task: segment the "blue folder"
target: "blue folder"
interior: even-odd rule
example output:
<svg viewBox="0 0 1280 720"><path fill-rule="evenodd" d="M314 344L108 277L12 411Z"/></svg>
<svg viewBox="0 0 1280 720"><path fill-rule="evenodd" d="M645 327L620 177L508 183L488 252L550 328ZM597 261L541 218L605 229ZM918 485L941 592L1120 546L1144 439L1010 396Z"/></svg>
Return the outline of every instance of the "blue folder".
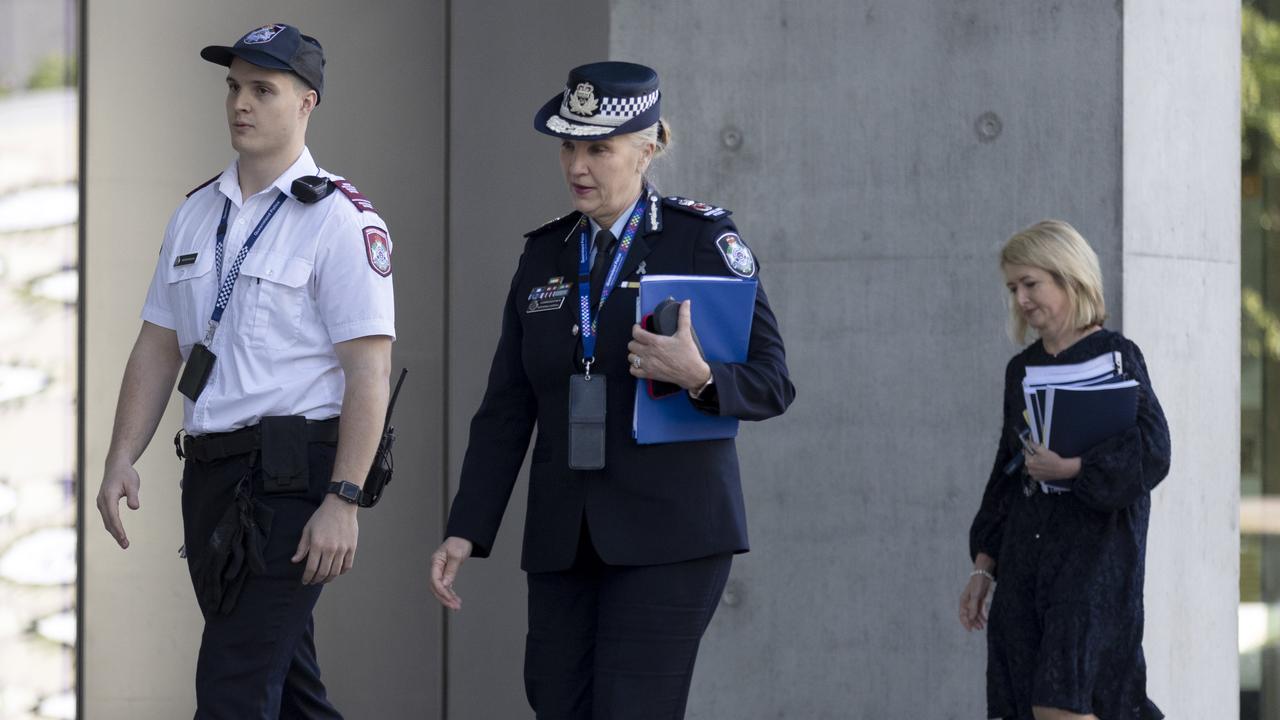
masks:
<svg viewBox="0 0 1280 720"><path fill-rule="evenodd" d="M753 318L757 281L723 276L655 275L642 277L637 302L637 321L648 315L663 299L690 300L693 326L707 362L742 362L746 360ZM650 396L646 381L638 380L636 386L635 409L633 417L633 436L638 444L681 442L736 437L739 419L709 415L694 408L686 391L655 399Z"/></svg>
<svg viewBox="0 0 1280 720"><path fill-rule="evenodd" d="M1113 436L1124 432L1135 425L1138 399L1138 385L1136 381L1128 380L1111 384L1081 387L1050 387L1047 391L1046 408L1048 447L1063 457L1078 457L1097 444Z"/></svg>

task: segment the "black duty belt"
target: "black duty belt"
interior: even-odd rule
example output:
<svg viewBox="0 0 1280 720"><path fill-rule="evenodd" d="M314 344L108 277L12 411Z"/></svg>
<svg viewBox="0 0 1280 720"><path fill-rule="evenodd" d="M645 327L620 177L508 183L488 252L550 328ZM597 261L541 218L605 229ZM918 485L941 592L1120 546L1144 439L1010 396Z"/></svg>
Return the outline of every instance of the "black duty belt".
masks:
<svg viewBox="0 0 1280 720"><path fill-rule="evenodd" d="M258 426L254 425L233 431L196 436L184 435L181 445L183 457L202 462L210 462L255 451L261 448L261 436ZM308 442L337 442L339 431L339 418L335 417L325 420L307 420Z"/></svg>

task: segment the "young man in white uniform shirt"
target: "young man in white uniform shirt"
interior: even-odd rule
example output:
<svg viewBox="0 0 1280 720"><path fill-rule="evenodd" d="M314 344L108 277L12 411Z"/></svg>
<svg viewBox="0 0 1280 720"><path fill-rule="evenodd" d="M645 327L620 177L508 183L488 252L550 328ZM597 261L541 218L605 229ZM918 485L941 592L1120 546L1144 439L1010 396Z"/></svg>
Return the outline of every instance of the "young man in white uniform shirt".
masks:
<svg viewBox="0 0 1280 720"><path fill-rule="evenodd" d="M196 677L197 718L341 718L326 697L316 660L311 613L322 586L352 568L357 544L357 499L377 448L386 407L394 323L389 234L376 209L352 186L318 168L304 142L308 119L323 94L323 52L318 42L289 25L273 24L249 32L232 47L209 46L200 55L228 68L226 109L232 144L239 156L218 177L191 192L170 221L142 314L143 323L122 382L111 444L97 503L107 529L124 549L130 545L120 518L119 500L138 509L140 480L133 466L153 436L180 370L184 405L183 521L186 557L205 623Z"/></svg>

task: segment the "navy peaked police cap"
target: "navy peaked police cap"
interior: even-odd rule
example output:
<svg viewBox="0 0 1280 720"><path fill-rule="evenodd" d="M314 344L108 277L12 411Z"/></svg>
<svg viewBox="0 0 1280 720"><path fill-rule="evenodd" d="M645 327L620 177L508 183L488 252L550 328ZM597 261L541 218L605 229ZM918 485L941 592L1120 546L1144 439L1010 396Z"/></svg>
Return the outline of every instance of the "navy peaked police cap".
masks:
<svg viewBox="0 0 1280 720"><path fill-rule="evenodd" d="M229 67L234 58L238 57L254 65L265 68L293 72L317 92L317 102L323 94L323 74L325 62L322 46L316 39L301 33L299 29L291 25L276 23L260 27L245 34L231 47L211 45L202 49L199 56L210 62Z"/></svg>
<svg viewBox="0 0 1280 720"><path fill-rule="evenodd" d="M640 64L617 61L606 61L579 66L570 71L564 90L546 103L535 115L534 126L540 132L560 138L586 140L597 139L639 131L656 123L660 117L660 96L658 75L653 69Z"/></svg>

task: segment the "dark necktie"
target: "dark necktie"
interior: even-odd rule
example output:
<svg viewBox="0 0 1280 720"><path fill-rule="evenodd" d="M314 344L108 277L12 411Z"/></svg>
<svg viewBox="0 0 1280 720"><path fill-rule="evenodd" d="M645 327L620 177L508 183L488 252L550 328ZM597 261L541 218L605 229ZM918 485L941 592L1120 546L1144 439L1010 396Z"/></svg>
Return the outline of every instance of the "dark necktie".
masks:
<svg viewBox="0 0 1280 720"><path fill-rule="evenodd" d="M593 313L598 309L600 299L603 289L604 282L617 241L610 229L602 229L597 232L594 241L596 253L590 276L591 306Z"/></svg>

